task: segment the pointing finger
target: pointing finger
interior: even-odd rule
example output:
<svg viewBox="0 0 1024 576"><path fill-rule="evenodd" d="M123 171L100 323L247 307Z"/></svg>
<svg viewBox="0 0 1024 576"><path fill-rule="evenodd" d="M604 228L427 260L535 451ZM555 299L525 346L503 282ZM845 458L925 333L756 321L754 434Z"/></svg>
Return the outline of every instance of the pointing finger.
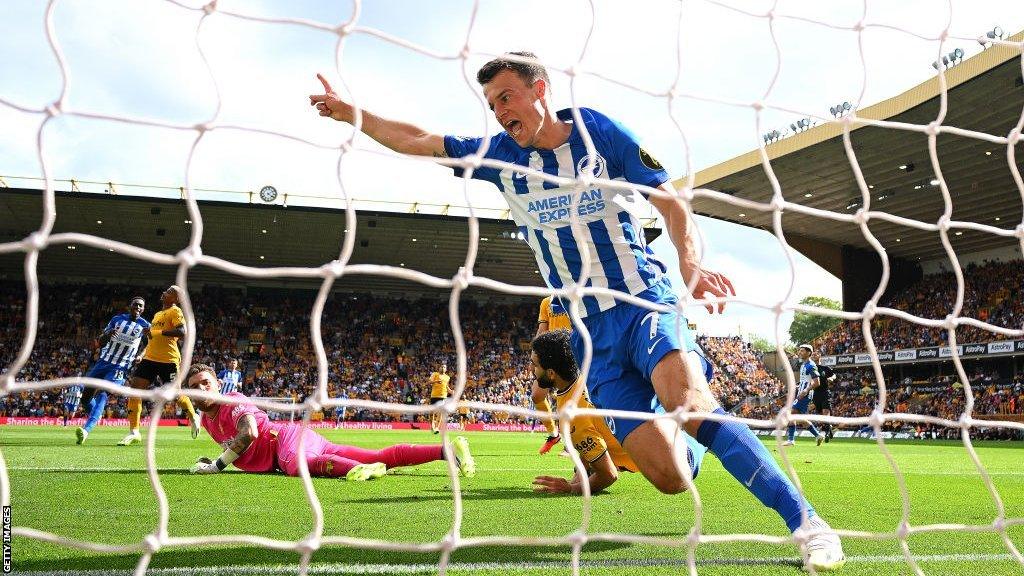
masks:
<svg viewBox="0 0 1024 576"><path fill-rule="evenodd" d="M334 92L331 86L326 78L322 74L318 73L317 76L318 79L322 84L324 88L327 93L332 93Z"/></svg>

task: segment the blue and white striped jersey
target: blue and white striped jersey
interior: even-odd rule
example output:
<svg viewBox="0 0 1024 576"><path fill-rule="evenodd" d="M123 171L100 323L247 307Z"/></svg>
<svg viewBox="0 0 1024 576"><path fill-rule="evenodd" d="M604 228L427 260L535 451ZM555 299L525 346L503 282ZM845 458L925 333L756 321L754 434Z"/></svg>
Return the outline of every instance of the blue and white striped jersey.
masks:
<svg viewBox="0 0 1024 576"><path fill-rule="evenodd" d="M123 313L114 316L109 322L104 331L111 331L110 339L100 352L99 360L124 369L129 369L138 351L142 338L143 330L151 326L150 322L141 317L132 321L130 313Z"/></svg>
<svg viewBox="0 0 1024 576"><path fill-rule="evenodd" d="M820 377L817 365L811 360L809 359L801 364L799 383L797 394L801 393L811 387L813 379ZM813 391L808 393L807 398L813 398Z"/></svg>
<svg viewBox="0 0 1024 576"><path fill-rule="evenodd" d="M237 370L231 370L223 369L218 375L218 379L221 384L221 394L227 394L231 392L238 391L238 387L241 381L241 373Z"/></svg>
<svg viewBox="0 0 1024 576"><path fill-rule="evenodd" d="M62 397L62 402L69 411L74 411L78 406L83 394L83 386L79 385L73 385L64 389L61 395Z"/></svg>
<svg viewBox="0 0 1024 576"><path fill-rule="evenodd" d="M511 208L511 215L534 252L539 270L549 287L558 288L579 281L583 252L590 254L591 273L586 285L606 288L639 296L663 280L666 269L647 245L639 219L629 211L634 192L598 187L580 191L575 181L560 187L535 175L513 169L481 167L473 170L473 177L493 183L501 190ZM662 166L640 147L635 137L618 123L592 109L580 108L580 115L598 153L593 165L594 177L656 187L670 179ZM574 124L567 142L556 149L521 148L505 131L491 138L485 156L564 178L579 178L589 161L581 130ZM459 158L477 153L484 139L445 136L445 149L449 157ZM580 314L586 316L610 309L618 302L610 296L587 296ZM582 235L576 238L569 223L574 194L579 197L577 208ZM557 112L559 120L573 122L571 108ZM457 177L463 174L462 168L453 168Z"/></svg>

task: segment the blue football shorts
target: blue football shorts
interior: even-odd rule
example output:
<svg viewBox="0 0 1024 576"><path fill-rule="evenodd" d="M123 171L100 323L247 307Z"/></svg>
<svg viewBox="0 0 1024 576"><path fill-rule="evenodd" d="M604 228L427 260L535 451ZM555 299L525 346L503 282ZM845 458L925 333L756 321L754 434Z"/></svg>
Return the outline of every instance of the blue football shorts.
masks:
<svg viewBox="0 0 1024 576"><path fill-rule="evenodd" d="M125 369L119 366L100 360L92 366L86 376L94 378L106 380L119 385L124 385L125 377Z"/></svg>
<svg viewBox="0 0 1024 576"><path fill-rule="evenodd" d="M657 413L661 407L653 387L651 375L658 362L669 353L678 350L688 351L686 360L698 363L708 380L712 375L712 365L696 351L696 345L686 319L674 311L668 312L654 311L625 302L621 302L609 310L582 319L592 338L593 352L587 383L592 402L599 408L649 413ZM619 418L606 418L610 429L620 443L645 420ZM582 367L584 356L583 340L577 331L573 331L571 341L578 364ZM662 302L671 303L675 301L672 297Z"/></svg>

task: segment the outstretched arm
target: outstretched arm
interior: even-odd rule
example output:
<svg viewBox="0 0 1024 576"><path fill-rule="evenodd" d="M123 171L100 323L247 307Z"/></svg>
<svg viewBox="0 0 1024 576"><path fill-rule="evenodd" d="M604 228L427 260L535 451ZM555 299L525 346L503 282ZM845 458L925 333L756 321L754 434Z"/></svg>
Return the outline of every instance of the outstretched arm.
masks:
<svg viewBox="0 0 1024 576"><path fill-rule="evenodd" d="M201 457L190 470L192 474L208 474L220 472L240 457L259 435L256 419L250 414L245 414L237 423L237 435L231 440L226 443L224 452L214 461Z"/></svg>
<svg viewBox="0 0 1024 576"><path fill-rule="evenodd" d="M671 240L678 253L679 264L682 277L687 286L696 279L696 284L693 289L693 296L700 298L707 294L720 297L735 295L735 290L730 280L722 274L703 269L697 257L693 238L692 219L682 202L676 198L664 198L651 195L649 200L662 216ZM669 182L659 185L659 189L674 195L675 191ZM710 313L714 313L719 305L709 304L705 306ZM724 302L719 310L724 311Z"/></svg>
<svg viewBox="0 0 1024 576"><path fill-rule="evenodd" d="M447 157L443 136L429 133L414 125L381 117L361 108L361 131L391 150L408 155ZM316 107L320 115L352 124L356 121L354 107L348 102L340 98L321 74L316 74L323 86L324 94L310 95L310 105Z"/></svg>

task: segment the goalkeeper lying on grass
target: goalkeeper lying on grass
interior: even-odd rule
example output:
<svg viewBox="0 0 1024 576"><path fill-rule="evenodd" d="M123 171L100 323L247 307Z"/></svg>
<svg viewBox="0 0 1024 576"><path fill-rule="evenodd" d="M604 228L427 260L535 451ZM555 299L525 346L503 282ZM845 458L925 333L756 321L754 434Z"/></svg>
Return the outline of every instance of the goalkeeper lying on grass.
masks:
<svg viewBox="0 0 1024 576"><path fill-rule="evenodd" d="M300 475L298 457L300 442L304 445L304 455L310 475L316 477L344 477L349 480L367 480L383 476L388 468L416 465L444 459L445 444L417 445L400 444L377 450L334 444L313 430L296 423L278 423L270 421L266 413L250 403L244 394L232 392L222 397L241 403L233 404L197 398L192 402L202 413L201 423L213 439L224 447L224 452L215 460L201 457L191 469L192 474L216 474L232 464L245 472L265 472L279 470L290 476ZM197 363L190 368L186 386L219 395L220 384L212 367ZM462 475L469 477L475 476L475 464L465 437L458 437L447 448L453 450L456 462Z"/></svg>

